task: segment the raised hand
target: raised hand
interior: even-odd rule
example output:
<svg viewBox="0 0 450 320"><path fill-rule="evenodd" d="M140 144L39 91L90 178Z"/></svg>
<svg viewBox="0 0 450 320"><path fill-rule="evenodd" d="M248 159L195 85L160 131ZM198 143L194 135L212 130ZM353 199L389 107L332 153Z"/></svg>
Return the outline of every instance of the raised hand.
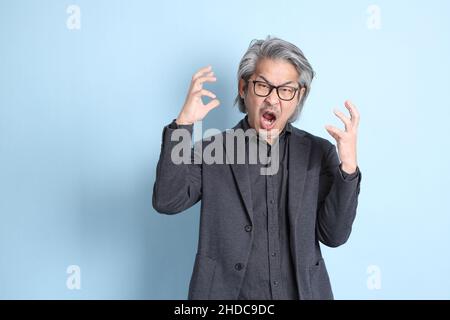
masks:
<svg viewBox="0 0 450 320"><path fill-rule="evenodd" d="M331 136L336 140L339 157L341 161L341 167L343 171L350 174L356 171L357 165L357 133L360 117L359 113L355 105L351 101L347 100L344 104L349 111L350 115L350 118L345 115L339 110L334 110L335 115L344 123L345 127L344 131L333 126L329 125L325 126L326 129Z"/></svg>
<svg viewBox="0 0 450 320"><path fill-rule="evenodd" d="M203 84L206 82L215 82L216 78L210 65L199 70L193 75L190 87L183 107L176 120L176 124L192 124L203 119L211 109L218 107L220 103L215 94L203 88ZM207 96L213 99L209 103L205 105L202 100L202 96Z"/></svg>

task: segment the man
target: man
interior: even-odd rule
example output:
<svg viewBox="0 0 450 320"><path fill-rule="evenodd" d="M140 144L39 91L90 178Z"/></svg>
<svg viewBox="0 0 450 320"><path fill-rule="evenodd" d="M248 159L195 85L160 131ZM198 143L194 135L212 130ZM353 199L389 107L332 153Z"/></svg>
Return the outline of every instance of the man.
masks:
<svg viewBox="0 0 450 320"><path fill-rule="evenodd" d="M335 114L346 125L344 130L326 125L327 132L336 140L337 148L328 141L291 126L299 115L309 91L314 72L301 50L294 45L281 39L269 37L252 43L240 63L238 73L238 95L236 99L240 110L247 115L233 129L240 132L255 131L245 137L244 149L234 150L226 141L232 133L227 131L197 144L190 155L192 161L188 163L173 161L178 142L172 137L178 129L192 133L194 123L203 119L209 111L220 104L214 93L203 88L204 83L217 81L211 66L201 69L193 76L185 103L177 118L164 128L162 145L153 195L153 206L158 212L172 214L180 212L202 200L198 249L189 288L189 299L333 299L333 293L318 241L330 247L340 246L348 240L356 213L361 177L357 163L356 148L359 115L355 106L349 101L344 102L350 117L336 110ZM215 153L224 152L223 162L198 161L200 153L217 141L222 143ZM250 161L254 144L268 158L254 162ZM203 96L211 97L211 101L205 105L202 101ZM235 160L243 153L244 163ZM273 170L263 171L274 164Z"/></svg>

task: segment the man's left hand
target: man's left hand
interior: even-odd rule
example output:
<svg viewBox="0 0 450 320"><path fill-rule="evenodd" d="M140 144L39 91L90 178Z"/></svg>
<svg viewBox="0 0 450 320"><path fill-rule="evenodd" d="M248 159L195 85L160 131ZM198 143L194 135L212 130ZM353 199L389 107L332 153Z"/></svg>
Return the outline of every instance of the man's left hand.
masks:
<svg viewBox="0 0 450 320"><path fill-rule="evenodd" d="M357 154L356 150L357 144L357 133L360 117L359 113L355 105L347 99L344 104L350 114L350 118L348 117L342 112L336 109L334 111L335 115L345 124L345 131L342 130L330 125L325 126L326 129L331 136L336 140L338 152L341 163L341 169L348 174L354 173L357 168Z"/></svg>

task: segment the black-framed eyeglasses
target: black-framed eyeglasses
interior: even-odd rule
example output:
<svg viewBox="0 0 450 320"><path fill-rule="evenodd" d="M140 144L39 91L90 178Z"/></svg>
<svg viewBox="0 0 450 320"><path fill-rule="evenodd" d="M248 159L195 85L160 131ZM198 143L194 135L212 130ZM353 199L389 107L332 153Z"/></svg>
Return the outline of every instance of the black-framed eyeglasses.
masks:
<svg viewBox="0 0 450 320"><path fill-rule="evenodd" d="M288 101L292 100L295 96L297 91L301 87L296 87L284 85L278 86L274 86L264 81L252 80L247 80L247 82L252 82L254 90L255 95L262 97L266 97L270 95L273 89L276 89L277 95L281 100Z"/></svg>

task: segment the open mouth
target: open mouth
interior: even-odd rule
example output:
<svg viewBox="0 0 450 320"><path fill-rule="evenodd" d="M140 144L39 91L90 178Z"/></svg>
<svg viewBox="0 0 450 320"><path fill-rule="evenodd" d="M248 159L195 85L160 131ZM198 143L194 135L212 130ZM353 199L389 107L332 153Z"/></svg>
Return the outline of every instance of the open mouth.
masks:
<svg viewBox="0 0 450 320"><path fill-rule="evenodd" d="M275 124L277 117L276 113L275 113L271 111L266 111L262 113L260 122L261 124L261 128L266 129L264 130L269 130L273 128Z"/></svg>

